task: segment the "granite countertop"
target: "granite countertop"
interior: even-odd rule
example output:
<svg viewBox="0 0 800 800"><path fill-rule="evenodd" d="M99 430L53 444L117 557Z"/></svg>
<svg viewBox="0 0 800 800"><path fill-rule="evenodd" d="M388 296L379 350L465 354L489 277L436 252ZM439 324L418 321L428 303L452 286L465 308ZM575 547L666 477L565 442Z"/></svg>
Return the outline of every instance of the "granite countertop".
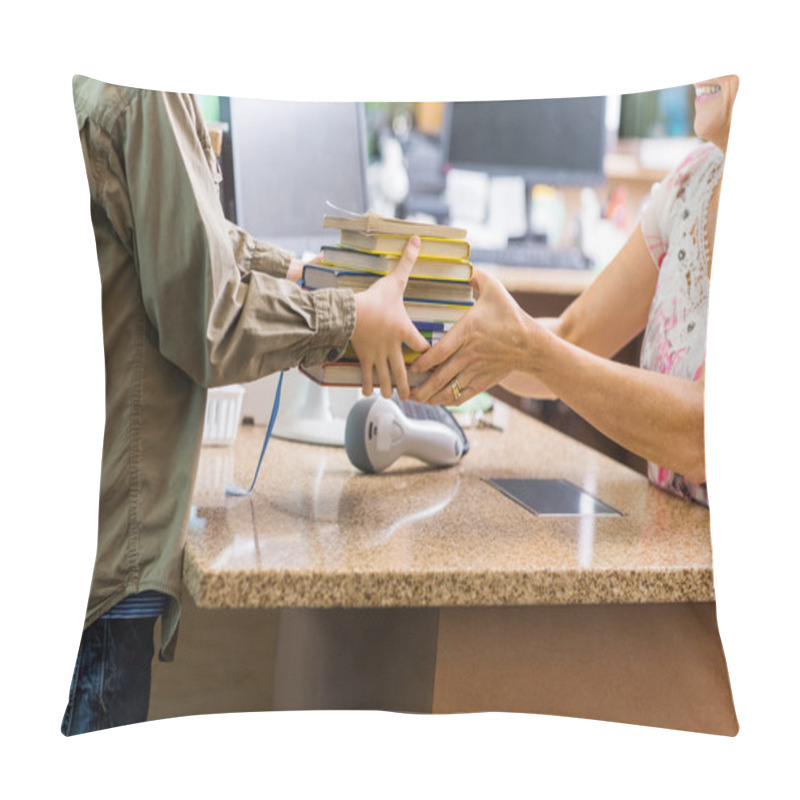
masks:
<svg viewBox="0 0 800 800"><path fill-rule="evenodd" d="M194 497L194 516L188 530L184 564L185 585L200 607L367 607L462 606L713 601L714 595L708 510L652 487L645 477L536 420L498 402L494 414L505 430L469 428L470 451L457 467L433 470L405 456L383 474L364 475L350 464L344 449L291 442L274 438L270 441L252 498L224 496L226 483L249 487L266 431L260 426L242 426L232 447L203 447ZM538 517L498 492L486 478L565 478L622 512L622 516Z"/></svg>

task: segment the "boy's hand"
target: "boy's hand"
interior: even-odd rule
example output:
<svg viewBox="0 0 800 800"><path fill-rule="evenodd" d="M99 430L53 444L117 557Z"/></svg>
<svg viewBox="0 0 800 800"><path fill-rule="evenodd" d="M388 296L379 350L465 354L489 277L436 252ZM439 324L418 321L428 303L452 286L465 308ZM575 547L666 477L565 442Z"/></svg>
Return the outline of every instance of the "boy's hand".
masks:
<svg viewBox="0 0 800 800"><path fill-rule="evenodd" d="M408 278L419 252L420 242L418 237L412 237L407 244L399 261L391 272L377 281L365 291L356 294L356 325L351 340L362 367L363 378L362 393L368 396L372 394L374 368L383 397L391 397L393 392L393 380L401 399L406 400L409 395L408 378L402 350L403 343L419 352L425 351L429 346L427 341L414 326L405 309L403 302L403 295Z"/></svg>

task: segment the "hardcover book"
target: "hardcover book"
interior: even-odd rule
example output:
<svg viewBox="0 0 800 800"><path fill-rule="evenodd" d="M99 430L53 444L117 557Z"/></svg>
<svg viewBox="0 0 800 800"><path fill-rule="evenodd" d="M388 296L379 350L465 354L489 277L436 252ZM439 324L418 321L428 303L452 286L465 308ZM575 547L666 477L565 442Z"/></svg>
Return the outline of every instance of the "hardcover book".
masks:
<svg viewBox="0 0 800 800"><path fill-rule="evenodd" d="M370 211L364 214L348 214L344 216L336 216L324 215L323 220L323 228L334 228L344 231L354 231L366 234L388 234L409 237L415 235L422 237L432 237L452 239L465 239L468 233L464 228L385 217Z"/></svg>
<svg viewBox="0 0 800 800"><path fill-rule="evenodd" d="M385 273L336 268L323 263L323 265L305 265L303 271L303 284L307 289L334 288L348 288L354 291L362 291L368 288ZM468 303L473 302L473 288L467 281L458 281L445 278L435 279L410 277L404 295L405 299L415 299L445 302Z"/></svg>

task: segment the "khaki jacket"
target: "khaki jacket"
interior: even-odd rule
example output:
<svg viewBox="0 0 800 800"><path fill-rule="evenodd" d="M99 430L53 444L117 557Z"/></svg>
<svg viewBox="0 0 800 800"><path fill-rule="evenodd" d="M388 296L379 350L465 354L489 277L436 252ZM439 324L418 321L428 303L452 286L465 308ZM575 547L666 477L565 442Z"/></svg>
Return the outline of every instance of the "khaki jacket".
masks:
<svg viewBox="0 0 800 800"><path fill-rule="evenodd" d="M302 362L312 365L340 355L355 325L355 301L351 291L331 290L307 292L285 278L291 255L246 234L224 218L218 193L219 171L202 115L193 96L124 88L77 76L73 80L74 101L88 179L91 216L96 241L101 282L106 388L106 416L102 461L97 552L85 621L88 625L127 595L153 589L171 596L162 627L161 658L172 658L180 609L183 543L203 428L207 387L249 381Z"/></svg>

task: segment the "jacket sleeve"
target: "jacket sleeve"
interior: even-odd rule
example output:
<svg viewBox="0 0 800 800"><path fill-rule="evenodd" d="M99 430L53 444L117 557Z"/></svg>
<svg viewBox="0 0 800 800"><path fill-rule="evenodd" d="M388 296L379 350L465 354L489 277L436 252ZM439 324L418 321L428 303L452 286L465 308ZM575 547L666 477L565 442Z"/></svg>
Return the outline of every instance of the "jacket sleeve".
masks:
<svg viewBox="0 0 800 800"><path fill-rule="evenodd" d="M260 242L225 219L218 195L216 168L204 123L193 96L141 91L122 120L121 148L133 220L133 245L146 313L156 332L161 353L203 386L252 381L266 374L302 363L315 364L335 357L343 350L355 326L355 302L352 292L344 290L306 291L285 278L290 255L264 242Z"/></svg>

